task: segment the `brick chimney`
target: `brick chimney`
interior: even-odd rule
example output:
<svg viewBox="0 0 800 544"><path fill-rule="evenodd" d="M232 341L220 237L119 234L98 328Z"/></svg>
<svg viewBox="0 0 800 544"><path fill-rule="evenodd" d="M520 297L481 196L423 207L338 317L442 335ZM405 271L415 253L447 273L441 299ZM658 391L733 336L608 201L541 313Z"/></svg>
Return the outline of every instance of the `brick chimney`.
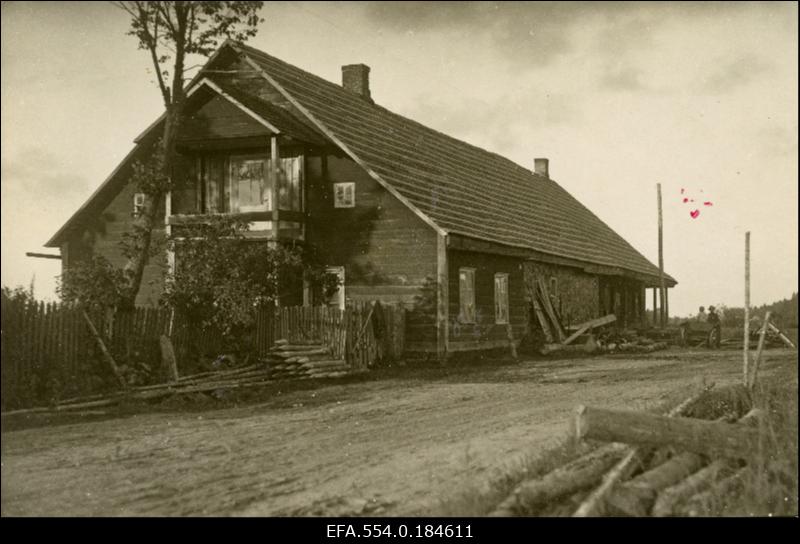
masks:
<svg viewBox="0 0 800 544"><path fill-rule="evenodd" d="M342 66L342 87L352 92L361 96L372 103L369 86L369 76L370 68L363 64L354 64Z"/></svg>
<svg viewBox="0 0 800 544"><path fill-rule="evenodd" d="M534 158L534 172L549 179L549 160L546 158Z"/></svg>

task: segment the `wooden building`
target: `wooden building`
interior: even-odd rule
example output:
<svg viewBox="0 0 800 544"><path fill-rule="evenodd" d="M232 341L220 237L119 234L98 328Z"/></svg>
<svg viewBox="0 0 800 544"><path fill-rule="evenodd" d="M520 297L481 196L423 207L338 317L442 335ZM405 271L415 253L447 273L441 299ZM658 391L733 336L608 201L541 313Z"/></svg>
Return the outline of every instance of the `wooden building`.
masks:
<svg viewBox="0 0 800 544"><path fill-rule="evenodd" d="M565 322L573 324L613 312L622 326L644 325L645 289L659 286L659 269L549 177L547 159L536 159L533 170L388 111L373 101L369 87L369 67L359 64L342 67L342 85L334 84L248 46L229 41L223 44L189 85L185 120L179 135L180 162L174 173L183 187L168 196L164 205L166 231L218 214L235 214L250 221L254 244L268 240L292 240L315 245L344 284L332 301L315 301L301 289L282 298L281 304L309 304L375 300L403 303L409 308L406 345L410 351L444 353L507 346L507 325L518 340L537 326L531 318L527 284L542 278ZM125 267L117 242L130 225L142 200L129 182L133 160L148 155L162 128L159 119L137 138L134 149L90 198L45 245L60 248L64 268L96 251ZM170 265L170 255L149 264L137 303L155 304L162 288L163 269ZM666 285L675 286L675 280L666 275Z"/></svg>

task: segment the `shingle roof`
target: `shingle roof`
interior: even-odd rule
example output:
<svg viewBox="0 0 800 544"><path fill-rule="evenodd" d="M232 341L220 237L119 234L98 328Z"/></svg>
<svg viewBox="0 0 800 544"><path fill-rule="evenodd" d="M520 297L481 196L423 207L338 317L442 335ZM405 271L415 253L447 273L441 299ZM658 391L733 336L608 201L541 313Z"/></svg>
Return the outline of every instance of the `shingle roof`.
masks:
<svg viewBox="0 0 800 544"><path fill-rule="evenodd" d="M502 244L527 248L544 253L632 271L650 276L658 276L658 269L618 234L553 180L538 175L506 158L441 133L372 103L344 88L250 47L235 44L312 116L340 141L371 171L445 231ZM667 275L669 283L676 281Z"/></svg>

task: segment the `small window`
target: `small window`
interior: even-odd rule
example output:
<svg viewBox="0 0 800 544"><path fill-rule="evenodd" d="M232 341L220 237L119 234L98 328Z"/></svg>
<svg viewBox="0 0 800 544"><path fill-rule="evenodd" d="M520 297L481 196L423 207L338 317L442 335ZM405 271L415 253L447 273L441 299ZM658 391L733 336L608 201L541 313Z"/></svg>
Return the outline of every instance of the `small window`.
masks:
<svg viewBox="0 0 800 544"><path fill-rule="evenodd" d="M140 216L144 212L145 198L145 193L135 193L133 200L133 216L136 217Z"/></svg>
<svg viewBox="0 0 800 544"><path fill-rule="evenodd" d="M495 302L495 322L498 324L507 324L509 321L508 294L508 274L504 273L497 273L494 278L494 286L495 292L494 296Z"/></svg>
<svg viewBox="0 0 800 544"><path fill-rule="evenodd" d="M550 280L550 293L549 293L552 297L557 298L558 296L558 282L556 277L551 277Z"/></svg>
<svg viewBox="0 0 800 544"><path fill-rule="evenodd" d="M459 281L460 321L464 323L475 323L475 270L471 268L461 268L459 271Z"/></svg>
<svg viewBox="0 0 800 544"><path fill-rule="evenodd" d="M355 205L355 183L351 182L346 183L334 183L334 208L353 208Z"/></svg>

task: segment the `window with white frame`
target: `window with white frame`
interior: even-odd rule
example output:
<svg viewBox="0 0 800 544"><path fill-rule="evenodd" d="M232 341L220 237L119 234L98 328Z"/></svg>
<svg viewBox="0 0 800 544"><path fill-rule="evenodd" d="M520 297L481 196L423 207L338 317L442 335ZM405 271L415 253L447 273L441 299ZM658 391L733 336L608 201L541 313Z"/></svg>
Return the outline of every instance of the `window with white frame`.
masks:
<svg viewBox="0 0 800 544"><path fill-rule="evenodd" d="M334 183L334 208L351 208L355 207L355 182L348 182L346 183Z"/></svg>
<svg viewBox="0 0 800 544"><path fill-rule="evenodd" d="M460 309L459 320L464 323L475 323L475 269L471 268L459 268L459 295Z"/></svg>
<svg viewBox="0 0 800 544"><path fill-rule="evenodd" d="M495 322L498 324L506 324L509 322L508 291L508 273L497 273L494 277L494 289L495 311Z"/></svg>
<svg viewBox="0 0 800 544"><path fill-rule="evenodd" d="M133 216L137 217L144 212L145 200L145 193L135 193L133 199Z"/></svg>
<svg viewBox="0 0 800 544"><path fill-rule="evenodd" d="M272 211L274 202L271 178L272 162L268 155L240 155L208 154L200 158L199 166L201 173L198 186L200 197L199 208L204 213L239 213ZM277 171L278 175L278 205L281 210L301 211L303 207L302 196L303 156L280 157Z"/></svg>

